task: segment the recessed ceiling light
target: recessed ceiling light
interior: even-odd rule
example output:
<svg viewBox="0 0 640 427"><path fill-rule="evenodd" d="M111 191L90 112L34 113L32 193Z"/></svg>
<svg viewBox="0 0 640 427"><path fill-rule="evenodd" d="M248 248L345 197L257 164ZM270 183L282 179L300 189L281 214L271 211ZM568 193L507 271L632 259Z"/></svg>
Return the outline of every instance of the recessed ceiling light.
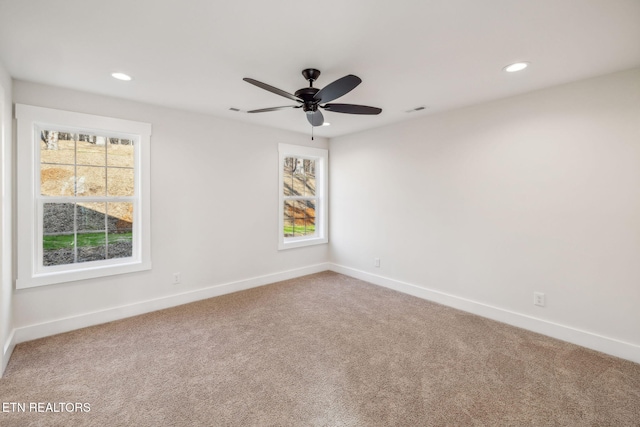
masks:
<svg viewBox="0 0 640 427"><path fill-rule="evenodd" d="M529 63L530 62L518 62L509 65L503 68L504 71L509 72L515 72L520 71L528 67Z"/></svg>
<svg viewBox="0 0 640 427"><path fill-rule="evenodd" d="M111 74L113 78L124 81L128 81L132 80L132 77L126 74L118 72Z"/></svg>
<svg viewBox="0 0 640 427"><path fill-rule="evenodd" d="M329 122L325 122L321 125L324 126L330 126L330 123Z"/></svg>

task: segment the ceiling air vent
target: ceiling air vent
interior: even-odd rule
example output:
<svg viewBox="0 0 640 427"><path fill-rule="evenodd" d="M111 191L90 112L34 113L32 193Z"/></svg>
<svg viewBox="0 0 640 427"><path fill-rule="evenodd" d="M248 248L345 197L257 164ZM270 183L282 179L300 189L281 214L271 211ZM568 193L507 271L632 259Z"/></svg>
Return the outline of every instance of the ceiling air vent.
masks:
<svg viewBox="0 0 640 427"><path fill-rule="evenodd" d="M418 107L405 111L407 113L412 113L412 112L424 110L427 107L421 106L419 107Z"/></svg>

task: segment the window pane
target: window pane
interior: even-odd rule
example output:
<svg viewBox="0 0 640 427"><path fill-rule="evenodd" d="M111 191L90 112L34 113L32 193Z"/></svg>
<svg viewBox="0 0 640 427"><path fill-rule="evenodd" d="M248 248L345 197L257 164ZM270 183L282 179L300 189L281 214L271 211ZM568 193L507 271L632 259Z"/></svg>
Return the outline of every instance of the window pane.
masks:
<svg viewBox="0 0 640 427"><path fill-rule="evenodd" d="M295 237L311 235L315 233L315 200L288 200L284 202L284 216L283 218L284 228L283 232L285 237Z"/></svg>
<svg viewBox="0 0 640 427"><path fill-rule="evenodd" d="M296 201L288 200L287 199L284 203L284 218L287 219L292 219L294 218L294 214Z"/></svg>
<svg viewBox="0 0 640 427"><path fill-rule="evenodd" d="M298 201L298 208L296 214L294 236L307 236L315 233L315 201L311 200L306 200L304 201Z"/></svg>
<svg viewBox="0 0 640 427"><path fill-rule="evenodd" d="M123 202L107 203L107 214L108 230L107 241L108 243L107 258L123 258L132 256L132 241L133 219L133 203Z"/></svg>
<svg viewBox="0 0 640 427"><path fill-rule="evenodd" d="M41 163L48 163L73 165L75 162L75 142L73 139L73 134L55 131L44 130L40 132L41 145L40 158Z"/></svg>
<svg viewBox="0 0 640 427"><path fill-rule="evenodd" d="M293 207L294 201L285 201L284 203L283 222L284 226L283 232L285 237L293 237L294 222L293 211Z"/></svg>
<svg viewBox="0 0 640 427"><path fill-rule="evenodd" d="M106 241L105 232L86 232L86 233L77 233L77 262L84 262L102 260L106 259Z"/></svg>
<svg viewBox="0 0 640 427"><path fill-rule="evenodd" d="M283 234L284 232L284 237L293 237L293 233L294 227L293 219L289 218L285 218L284 221L284 227Z"/></svg>
<svg viewBox="0 0 640 427"><path fill-rule="evenodd" d="M108 168L107 172L108 174L108 196L134 196L134 170L126 168Z"/></svg>
<svg viewBox="0 0 640 427"><path fill-rule="evenodd" d="M106 203L101 202L99 203L78 203L76 209L76 220L77 236L76 240L77 248L77 262L82 262L100 260L106 259L106 237L105 233L106 225L105 221L106 217Z"/></svg>
<svg viewBox="0 0 640 427"><path fill-rule="evenodd" d="M295 159L290 157L284 158L283 182L283 190L284 196L289 196L293 195L293 166Z"/></svg>
<svg viewBox="0 0 640 427"><path fill-rule="evenodd" d="M45 203L43 206L43 266L70 264L74 262L74 249L75 245L74 226L74 203Z"/></svg>
<svg viewBox="0 0 640 427"><path fill-rule="evenodd" d="M40 188L41 195L48 196L74 196L74 166L51 165L45 164L41 164L40 175L41 177Z"/></svg>
<svg viewBox="0 0 640 427"><path fill-rule="evenodd" d="M91 196L106 196L106 167L77 166L76 195L81 197L84 196L90 197Z"/></svg>
<svg viewBox="0 0 640 427"><path fill-rule="evenodd" d="M134 168L134 149L133 140L127 139L109 138L109 142L107 145L107 165L110 166L127 167Z"/></svg>
<svg viewBox="0 0 640 427"><path fill-rule="evenodd" d="M299 220L304 219L305 212L305 208L304 201L294 201L293 204L294 205L293 212L294 219ZM299 221L297 221L297 224L299 224Z"/></svg>
<svg viewBox="0 0 640 427"><path fill-rule="evenodd" d="M305 190L304 195L310 197L315 196L316 186L315 165L315 161L311 160L304 160L305 172Z"/></svg>
<svg viewBox="0 0 640 427"><path fill-rule="evenodd" d="M88 135L81 135L82 139L77 142L76 147L77 164L81 165L102 166L106 166L106 139L104 136Z"/></svg>
<svg viewBox="0 0 640 427"><path fill-rule="evenodd" d="M107 223L109 232L130 231L133 227L133 203L127 202L109 202L107 205Z"/></svg>
<svg viewBox="0 0 640 427"><path fill-rule="evenodd" d="M106 218L106 203L102 202L96 203L78 203L76 210L76 226L78 233L82 233L92 231L104 231L106 226L105 220Z"/></svg>
<svg viewBox="0 0 640 427"><path fill-rule="evenodd" d="M284 196L300 196L311 197L315 196L316 186L315 168L317 163L313 160L299 158L287 157L284 163L284 171L283 186Z"/></svg>
<svg viewBox="0 0 640 427"><path fill-rule="evenodd" d="M317 201L313 200L306 201L305 217L305 221L304 225L306 230L311 234L315 231L315 226L316 206L316 202Z"/></svg>
<svg viewBox="0 0 640 427"><path fill-rule="evenodd" d="M293 161L293 170L292 191L292 195L297 196L304 196L305 192L305 176L304 159L294 158Z"/></svg>

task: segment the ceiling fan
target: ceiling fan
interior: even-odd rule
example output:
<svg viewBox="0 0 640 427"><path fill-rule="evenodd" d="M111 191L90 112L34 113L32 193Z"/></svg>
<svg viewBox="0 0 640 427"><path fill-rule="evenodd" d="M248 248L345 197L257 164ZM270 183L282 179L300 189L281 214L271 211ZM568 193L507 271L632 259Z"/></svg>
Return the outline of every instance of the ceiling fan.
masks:
<svg viewBox="0 0 640 427"><path fill-rule="evenodd" d="M244 78L243 80L256 86L276 94L297 102L299 104L286 106L266 108L248 111L248 113L257 113L273 111L290 108L302 108L305 113L309 122L313 126L322 126L324 122L324 118L320 108L328 111L342 113L368 115L375 115L383 111L379 108L367 106L350 104L328 103L350 92L363 81L358 77L350 74L339 79L331 83L322 89L314 88L312 83L321 75L319 70L310 68L302 71L303 77L309 81L309 86L298 90L293 94L284 91L251 78Z"/></svg>

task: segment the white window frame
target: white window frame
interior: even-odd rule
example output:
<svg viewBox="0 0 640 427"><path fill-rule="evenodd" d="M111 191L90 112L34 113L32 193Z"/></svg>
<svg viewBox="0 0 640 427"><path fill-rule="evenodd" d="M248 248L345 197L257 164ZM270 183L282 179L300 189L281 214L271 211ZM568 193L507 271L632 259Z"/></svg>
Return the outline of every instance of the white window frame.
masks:
<svg viewBox="0 0 640 427"><path fill-rule="evenodd" d="M319 244L324 244L328 243L328 150L318 148L286 144L278 144L279 158L279 173L278 175L279 183L278 187L279 191L278 249L283 250ZM285 237L283 232L284 228L284 162L286 157L293 157L314 160L316 163L316 225L314 234L306 236L294 237Z"/></svg>
<svg viewBox="0 0 640 427"><path fill-rule="evenodd" d="M20 289L127 273L151 269L150 236L150 149L151 124L146 123L20 104L15 104L15 111L17 126L17 175L18 201L17 275L16 288ZM47 197L39 195L40 177L40 129L80 132L92 134L101 133L114 137L130 138L134 140L134 193L132 257L51 266L43 266L42 242L43 238L42 209ZM113 198L105 198L105 201L118 201Z"/></svg>

